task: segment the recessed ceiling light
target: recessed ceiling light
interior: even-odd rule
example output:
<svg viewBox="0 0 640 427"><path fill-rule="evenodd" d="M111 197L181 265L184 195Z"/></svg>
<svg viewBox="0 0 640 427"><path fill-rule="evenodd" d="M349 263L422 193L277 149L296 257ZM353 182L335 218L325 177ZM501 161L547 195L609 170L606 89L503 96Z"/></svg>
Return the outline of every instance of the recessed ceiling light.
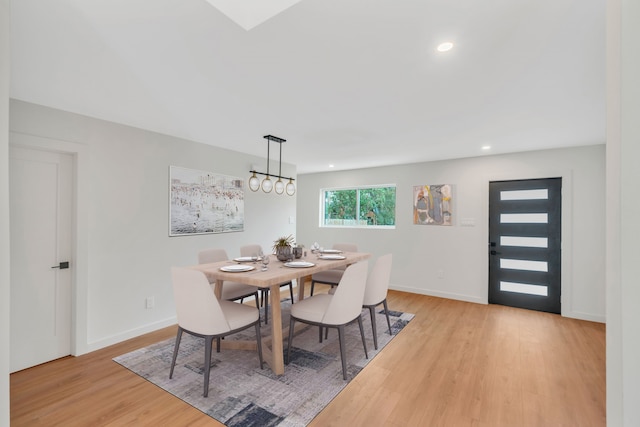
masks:
<svg viewBox="0 0 640 427"><path fill-rule="evenodd" d="M485 145L481 147L483 151L484 150L490 150L491 148L491 146L487 145Z"/></svg>
<svg viewBox="0 0 640 427"><path fill-rule="evenodd" d="M328 166L329 168L333 168L334 166L334 164L329 164Z"/></svg>
<svg viewBox="0 0 640 427"><path fill-rule="evenodd" d="M451 42L443 42L437 46L437 51L442 52L446 52L452 49L453 47L453 43Z"/></svg>

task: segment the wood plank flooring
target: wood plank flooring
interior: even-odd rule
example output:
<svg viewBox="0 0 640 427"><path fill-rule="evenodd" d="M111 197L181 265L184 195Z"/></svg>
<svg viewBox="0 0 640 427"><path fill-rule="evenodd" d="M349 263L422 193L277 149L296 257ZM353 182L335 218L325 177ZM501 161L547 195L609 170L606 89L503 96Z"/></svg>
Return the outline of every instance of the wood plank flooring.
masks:
<svg viewBox="0 0 640 427"><path fill-rule="evenodd" d="M389 308L414 313L416 317L313 421L309 426L492 426L605 426L605 325L561 317L556 315L493 305L482 305L394 291L389 291ZM12 374L11 379L11 426L217 426L221 424L112 361L114 357L175 335L176 327L170 327L79 357L68 357Z"/></svg>

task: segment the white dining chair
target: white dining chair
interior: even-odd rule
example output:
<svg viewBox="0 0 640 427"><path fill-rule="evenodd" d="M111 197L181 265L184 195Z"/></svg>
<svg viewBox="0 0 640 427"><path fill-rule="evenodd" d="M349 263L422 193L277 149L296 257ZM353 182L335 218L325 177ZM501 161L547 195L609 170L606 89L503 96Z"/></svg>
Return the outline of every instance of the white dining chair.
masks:
<svg viewBox="0 0 640 427"><path fill-rule="evenodd" d="M357 320L358 321L366 359L368 356L361 316L368 269L368 261L363 261L351 265L347 267L334 294L321 294L315 295L298 302L291 307L289 334L286 363L289 364L291 360L291 348L293 347L294 327L296 321L320 327L319 332L321 339L323 328L336 328L338 332L343 379L347 381L346 356L344 338L346 325Z"/></svg>
<svg viewBox="0 0 640 427"><path fill-rule="evenodd" d="M312 297L314 294L315 283L327 284L331 286L331 288L338 285L346 267L347 266L334 269L327 270L316 273L312 275L312 281L311 285L310 294ZM339 250L345 252L358 252L357 244L347 243L337 243L333 245L333 249Z"/></svg>
<svg viewBox="0 0 640 427"><path fill-rule="evenodd" d="M262 253L265 256L269 256L263 252L261 246L257 244L251 244L240 247L240 252L241 256L251 256ZM264 319L266 324L268 324L268 308L269 288L259 288L261 295L261 306L264 306L265 310ZM282 287L287 285L289 288L291 299L293 305L294 299L292 281L288 281L283 283L278 286Z"/></svg>
<svg viewBox="0 0 640 427"><path fill-rule="evenodd" d="M391 327L387 302L387 295L390 278L392 262L392 254L386 254L378 258L367 278L367 282L363 302L363 308L369 308L372 325L374 348L378 349L376 322L375 319L375 308L381 304L383 305L389 329L389 334L392 335Z"/></svg>
<svg viewBox="0 0 640 427"><path fill-rule="evenodd" d="M378 350L377 335L377 327L375 319L375 308L381 304L383 304L390 335L392 335L390 320L386 298L389 284L392 260L392 254L387 254L378 258L367 278L367 284L365 290L365 294L363 302L363 308L369 309L372 325L374 348ZM334 295L336 288L331 288L328 293ZM325 339L328 335L328 330L325 330Z"/></svg>
<svg viewBox="0 0 640 427"><path fill-rule="evenodd" d="M215 338L218 352L220 352L220 339L255 325L258 355L261 369L263 369L262 342L260 331L260 318L258 309L245 305L217 299L204 273L192 269L173 267L171 271L178 326L169 376L172 379L181 339L183 332L205 339L204 376L204 397L208 397L212 346Z"/></svg>
<svg viewBox="0 0 640 427"><path fill-rule="evenodd" d="M221 299L229 301L235 301L240 300L241 304L244 298L254 296L256 303L256 307L260 309L258 294L258 288L254 286L235 282L226 281L223 283ZM201 264L225 261L229 259L225 250L223 249L214 248L202 250L198 254L198 263Z"/></svg>

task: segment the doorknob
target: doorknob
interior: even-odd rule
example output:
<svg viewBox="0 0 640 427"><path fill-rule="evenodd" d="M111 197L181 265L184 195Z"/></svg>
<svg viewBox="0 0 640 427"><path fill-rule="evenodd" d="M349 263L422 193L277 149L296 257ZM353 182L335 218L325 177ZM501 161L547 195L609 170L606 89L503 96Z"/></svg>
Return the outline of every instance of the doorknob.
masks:
<svg viewBox="0 0 640 427"><path fill-rule="evenodd" d="M57 269L68 269L69 267L69 262L60 262L59 265L50 267L53 269L59 268Z"/></svg>

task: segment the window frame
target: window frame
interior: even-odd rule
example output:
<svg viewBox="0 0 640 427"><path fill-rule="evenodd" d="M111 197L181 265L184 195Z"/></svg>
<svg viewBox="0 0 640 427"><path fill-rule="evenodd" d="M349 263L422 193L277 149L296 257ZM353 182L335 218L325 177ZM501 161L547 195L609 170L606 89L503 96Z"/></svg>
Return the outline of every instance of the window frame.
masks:
<svg viewBox="0 0 640 427"><path fill-rule="evenodd" d="M397 184L378 184L376 185L348 186L349 187L331 187L321 188L320 191L319 228L345 228L368 229L395 229L397 224ZM361 220L359 218L360 206L360 191L375 188L388 188L393 187L395 191L394 216L394 225L370 225L366 224L360 225L356 222ZM348 191L351 190L356 190L356 204L355 208L357 217L354 224L325 224L325 208L326 192L331 191Z"/></svg>

